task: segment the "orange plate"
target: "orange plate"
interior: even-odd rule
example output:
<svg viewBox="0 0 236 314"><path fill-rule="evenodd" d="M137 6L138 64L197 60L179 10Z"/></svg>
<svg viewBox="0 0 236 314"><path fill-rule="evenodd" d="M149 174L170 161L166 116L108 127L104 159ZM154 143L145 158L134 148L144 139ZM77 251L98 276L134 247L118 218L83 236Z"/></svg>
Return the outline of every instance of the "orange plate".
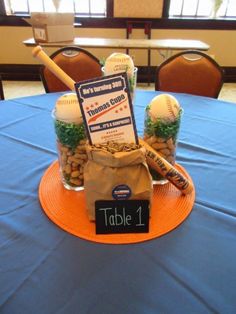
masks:
<svg viewBox="0 0 236 314"><path fill-rule="evenodd" d="M154 186L153 202L151 210L151 215L149 229L149 233L137 233L98 235L95 232L95 223L89 221L86 211L85 198L84 191L78 191L78 192L66 190L62 185L59 172L59 163L56 161L47 169L41 180L39 188L39 198L42 206L46 214L53 222L64 230L78 237L88 240L101 243L120 244L124 244L141 242L161 236L172 230L185 220L191 211L195 200L195 191L185 196L170 183L164 185ZM190 180L192 180L183 167L177 164L176 168Z"/></svg>

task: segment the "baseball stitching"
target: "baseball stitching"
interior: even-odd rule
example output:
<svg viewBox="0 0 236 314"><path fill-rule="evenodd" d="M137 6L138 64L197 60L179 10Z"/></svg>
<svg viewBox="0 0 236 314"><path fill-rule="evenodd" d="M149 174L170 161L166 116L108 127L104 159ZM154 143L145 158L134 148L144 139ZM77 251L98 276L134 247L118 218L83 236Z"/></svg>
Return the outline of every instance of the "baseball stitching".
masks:
<svg viewBox="0 0 236 314"><path fill-rule="evenodd" d="M166 96L165 99L166 97L167 108L168 112L173 119L176 119L176 116L173 110L171 103L171 99L170 98Z"/></svg>

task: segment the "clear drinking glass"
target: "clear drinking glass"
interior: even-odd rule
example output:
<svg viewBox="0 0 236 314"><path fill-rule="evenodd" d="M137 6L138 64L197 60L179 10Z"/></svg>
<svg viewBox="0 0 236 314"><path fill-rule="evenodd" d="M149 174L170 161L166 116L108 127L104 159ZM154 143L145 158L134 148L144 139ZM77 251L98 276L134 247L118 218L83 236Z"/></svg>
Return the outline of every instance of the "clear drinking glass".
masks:
<svg viewBox="0 0 236 314"><path fill-rule="evenodd" d="M145 116L144 129L144 139L159 155L167 160L170 164L174 165L176 158L176 151L181 120L182 115L183 113L183 109L180 109L177 119L174 121L167 121L159 119L152 121L149 115L149 108L147 107ZM169 181L154 170L150 168L149 169L153 179L153 184L165 184Z"/></svg>
<svg viewBox="0 0 236 314"><path fill-rule="evenodd" d="M58 120L55 115L55 109L52 113L57 140L58 160L59 158L60 171L61 179L63 184L66 189L78 191L83 189L84 179L83 175L84 171L84 166L87 161L87 156L85 148L86 140L85 129L83 123L75 123L69 122L65 120Z"/></svg>

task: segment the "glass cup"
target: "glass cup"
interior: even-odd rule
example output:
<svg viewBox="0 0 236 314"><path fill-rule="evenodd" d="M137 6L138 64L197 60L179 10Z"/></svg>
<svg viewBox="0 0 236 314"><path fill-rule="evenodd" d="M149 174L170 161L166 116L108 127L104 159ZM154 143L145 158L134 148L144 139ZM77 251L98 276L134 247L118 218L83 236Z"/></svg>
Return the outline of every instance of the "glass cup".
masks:
<svg viewBox="0 0 236 314"><path fill-rule="evenodd" d="M55 131L57 138L57 147L60 170L61 179L63 184L66 189L71 190L78 191L83 189L84 179L83 175L84 171L84 166L87 161L87 156L85 148L86 140L85 129L83 123L75 123L69 122L65 120L58 120L55 115L55 109L52 113L54 124Z"/></svg>
<svg viewBox="0 0 236 314"><path fill-rule="evenodd" d="M129 89L131 97L132 102L134 105L135 94L137 82L137 78L138 68L136 67L134 67L133 75L129 76L127 72L127 75L128 79ZM103 66L102 69L103 76L110 75L107 73L105 73L105 70ZM114 74L118 74L118 72L116 73L111 73Z"/></svg>
<svg viewBox="0 0 236 314"><path fill-rule="evenodd" d="M148 112L149 110L147 106L145 117L144 128L144 140L162 157L167 160L170 164L175 165L176 157L176 152L178 137L180 126L181 119L183 112L182 107L179 112L178 116L175 121L167 121L159 119L153 122L150 118ZM168 183L168 180L162 176L157 172L149 167L149 169L153 179L153 184L157 184L162 185Z"/></svg>

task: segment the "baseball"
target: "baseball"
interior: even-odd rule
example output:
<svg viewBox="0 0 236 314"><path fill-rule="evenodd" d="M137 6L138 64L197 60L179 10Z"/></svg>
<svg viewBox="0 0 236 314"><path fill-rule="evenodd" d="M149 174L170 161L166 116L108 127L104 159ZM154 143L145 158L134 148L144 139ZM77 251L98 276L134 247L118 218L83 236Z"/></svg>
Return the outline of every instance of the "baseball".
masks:
<svg viewBox="0 0 236 314"><path fill-rule="evenodd" d="M81 112L78 101L77 95L74 93L67 93L59 97L59 98L56 103L55 110L55 115L56 119L69 123L82 123L82 117Z"/></svg>
<svg viewBox="0 0 236 314"><path fill-rule="evenodd" d="M162 119L170 122L174 122L177 118L179 114L180 108L180 106L176 98L171 95L167 94L162 94L153 98L150 103L149 115L152 121L156 121L158 119Z"/></svg>
<svg viewBox="0 0 236 314"><path fill-rule="evenodd" d="M122 53L113 53L106 59L104 67L105 76L106 75L114 74L122 72L127 72L128 77L130 77L133 75L134 69L134 64L132 59L129 55Z"/></svg>

